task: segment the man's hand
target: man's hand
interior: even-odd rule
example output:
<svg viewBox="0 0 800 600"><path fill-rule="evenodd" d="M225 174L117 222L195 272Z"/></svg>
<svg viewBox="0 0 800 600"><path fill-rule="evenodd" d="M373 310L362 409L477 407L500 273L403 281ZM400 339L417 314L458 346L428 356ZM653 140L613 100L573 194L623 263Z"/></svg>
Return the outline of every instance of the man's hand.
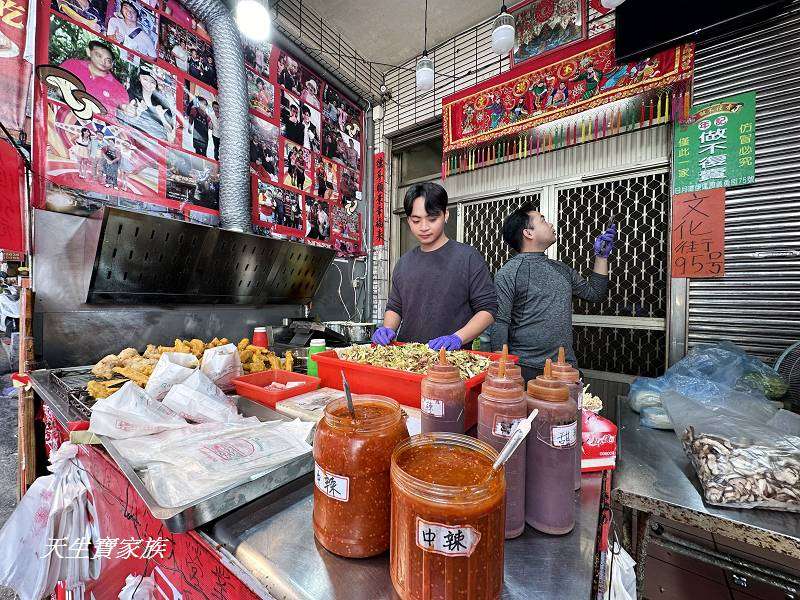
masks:
<svg viewBox="0 0 800 600"><path fill-rule="evenodd" d="M455 334L446 336L442 336L429 341L428 345L430 349L437 350L443 348L448 351L459 350L463 347L463 342L459 336Z"/></svg>
<svg viewBox="0 0 800 600"><path fill-rule="evenodd" d="M612 224L604 233L597 237L594 243L594 254L598 257L607 259L613 250L614 243L616 240L616 225Z"/></svg>
<svg viewBox="0 0 800 600"><path fill-rule="evenodd" d="M381 346L385 346L391 343L391 341L396 337L396 332L392 329L388 327L382 326L375 331L371 339L374 344Z"/></svg>

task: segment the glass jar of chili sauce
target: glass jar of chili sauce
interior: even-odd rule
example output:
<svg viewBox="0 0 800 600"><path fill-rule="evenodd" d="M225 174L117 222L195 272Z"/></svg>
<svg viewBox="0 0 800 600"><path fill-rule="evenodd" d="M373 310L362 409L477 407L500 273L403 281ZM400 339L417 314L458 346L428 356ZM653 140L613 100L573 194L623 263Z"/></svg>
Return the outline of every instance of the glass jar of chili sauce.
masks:
<svg viewBox="0 0 800 600"><path fill-rule="evenodd" d="M404 417L397 401L381 396L353 395L355 418L351 417L345 398L332 401L325 407L324 416L317 428L314 440L315 479L313 513L313 525L316 538L328 551L346 557L367 557L382 553L389 547L390 531L390 467L392 453L397 443L409 437Z"/></svg>
<svg viewBox="0 0 800 600"><path fill-rule="evenodd" d="M576 401L577 409L577 417L576 421L577 425L575 461L575 476L574 489L578 491L581 487L582 434L582 409L583 383L581 379L580 372L570 364L566 362L565 355L565 350L563 346L559 348L557 363L552 364L553 377L566 384L569 394L570 400Z"/></svg>
<svg viewBox="0 0 800 600"><path fill-rule="evenodd" d="M390 573L395 591L404 600L466 598L478 600L499 598L503 584L505 515L505 479L503 467L494 472L491 468L499 453L485 443L464 435L445 433L416 435L400 443L393 453L391 471L392 520L390 554Z"/></svg>
<svg viewBox="0 0 800 600"><path fill-rule="evenodd" d="M526 522L540 532L555 535L565 534L573 529L575 521L574 480L574 456L577 427L577 404L569 398L569 392L565 384L552 376L552 361L547 358L543 374L528 382L527 392L528 410L538 409L539 413L526 440L527 448L526 481Z"/></svg>
<svg viewBox="0 0 800 600"><path fill-rule="evenodd" d="M518 422L527 417L527 404L521 379L507 377L506 369L509 365L502 362L495 376L487 379L483 384L481 393L478 398L478 438L491 446L499 453L509 440ZM505 537L509 539L519 536L525 529L525 488L526 442L525 439L505 463L506 499Z"/></svg>
<svg viewBox="0 0 800 600"><path fill-rule="evenodd" d="M439 356L439 361L430 368L421 383L421 433L441 432L464 433L464 420L466 385L462 379L458 368L448 362L445 349L441 348Z"/></svg>

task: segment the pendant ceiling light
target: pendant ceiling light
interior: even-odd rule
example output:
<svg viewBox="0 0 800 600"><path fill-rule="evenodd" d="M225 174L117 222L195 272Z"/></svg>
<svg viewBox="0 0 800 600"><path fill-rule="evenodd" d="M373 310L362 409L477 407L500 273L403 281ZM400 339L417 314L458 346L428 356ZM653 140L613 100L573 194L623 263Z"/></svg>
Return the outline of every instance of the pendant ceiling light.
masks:
<svg viewBox="0 0 800 600"><path fill-rule="evenodd" d="M495 53L502 56L507 54L513 49L515 41L515 24L514 17L508 13L506 5L503 3L500 13L494 21L492 35L492 48Z"/></svg>
<svg viewBox="0 0 800 600"><path fill-rule="evenodd" d="M427 50L427 0L425 0L424 29L424 50L421 58L417 61L416 72L416 87L419 92L426 92L434 88L434 76L433 61L428 57Z"/></svg>
<svg viewBox="0 0 800 600"><path fill-rule="evenodd" d="M267 6L258 0L239 0L236 5L235 10L235 17L237 25L244 36L254 41L264 41L269 38L271 26L271 17Z"/></svg>

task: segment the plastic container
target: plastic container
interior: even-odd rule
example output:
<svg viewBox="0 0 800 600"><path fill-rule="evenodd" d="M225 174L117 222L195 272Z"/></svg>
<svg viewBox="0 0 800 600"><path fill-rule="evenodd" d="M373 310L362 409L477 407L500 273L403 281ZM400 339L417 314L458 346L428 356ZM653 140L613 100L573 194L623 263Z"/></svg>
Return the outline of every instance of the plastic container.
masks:
<svg viewBox="0 0 800 600"><path fill-rule="evenodd" d="M431 367L421 382L421 433L439 432L464 433L464 418L466 387L459 373L459 369L448 362L446 356L446 350L442 348L439 354L439 361Z"/></svg>
<svg viewBox="0 0 800 600"><path fill-rule="evenodd" d="M237 394L274 409L276 403L285 399L316 390L320 385L320 379L302 374L281 370L268 370L237 377L232 381ZM274 382L285 384L299 381L300 385L277 391L264 389Z"/></svg>
<svg viewBox="0 0 800 600"><path fill-rule="evenodd" d="M527 402L522 385L516 378L501 377L499 373L484 382L478 402L478 424L477 428L478 438L491 446L499 453L508 441L518 421L527 417ZM525 490L526 440L521 444L505 464L506 495L505 510L505 538L509 539L519 536L525 529Z"/></svg>
<svg viewBox="0 0 800 600"><path fill-rule="evenodd" d="M506 364L506 371L505 378L514 380L524 392L525 383L521 373L521 367L509 361ZM499 360L491 362L487 370L484 385L490 382L494 378L498 377L500 362Z"/></svg>
<svg viewBox="0 0 800 600"><path fill-rule="evenodd" d="M583 383L580 377L580 372L565 361L565 350L563 346L559 348L557 363L552 364L553 377L565 383L569 392L570 399L576 402L578 411L577 416L577 439L575 455L575 478L574 489L579 490L581 486L582 434L582 419L580 418L582 409L583 389Z"/></svg>
<svg viewBox="0 0 800 600"><path fill-rule="evenodd" d="M547 358L543 374L528 382L527 399L529 412L537 408L539 412L527 439L526 490L526 522L541 532L554 535L566 534L573 529L575 521L574 482L574 454L577 441L577 404L569 398L569 392L564 383L552 377L552 362Z"/></svg>
<svg viewBox="0 0 800 600"><path fill-rule="evenodd" d="M468 436L444 433L412 436L398 445L392 456L391 487L392 520L390 554L390 574L395 591L403 600L465 598L479 600L499 598L503 586L504 552L504 505L505 483L503 468L494 473L490 467L499 454L486 444Z"/></svg>
<svg viewBox="0 0 800 600"><path fill-rule="evenodd" d="M322 381L322 386L342 389L341 375L344 371L352 391L361 394L377 394L391 397L404 405L420 408L422 374L412 373L348 361L339 358L335 350L331 350L314 355L314 359L319 368L318 375ZM465 381L466 392L465 403L465 431L477 424L477 399L486 374L483 372ZM500 357L500 353L488 353L478 352L477 354L496 360ZM509 354L509 360L514 363L518 362L518 357Z"/></svg>
<svg viewBox="0 0 800 600"><path fill-rule="evenodd" d="M266 327L255 327L252 338L252 345L264 348L269 348L269 342Z"/></svg>
<svg viewBox="0 0 800 600"><path fill-rule="evenodd" d="M326 351L325 339L311 339L307 354L307 358L308 356L306 371L308 375L318 377L318 363L311 357L317 354Z"/></svg>
<svg viewBox="0 0 800 600"><path fill-rule="evenodd" d="M390 540L390 469L392 454L398 443L409 437L399 404L390 398L354 395L353 400L357 418L351 419L345 399L335 400L326 405L324 416L315 433L313 452L315 463L315 479L313 513L313 525L315 536L323 547L338 555L355 558L372 556L387 551Z"/></svg>

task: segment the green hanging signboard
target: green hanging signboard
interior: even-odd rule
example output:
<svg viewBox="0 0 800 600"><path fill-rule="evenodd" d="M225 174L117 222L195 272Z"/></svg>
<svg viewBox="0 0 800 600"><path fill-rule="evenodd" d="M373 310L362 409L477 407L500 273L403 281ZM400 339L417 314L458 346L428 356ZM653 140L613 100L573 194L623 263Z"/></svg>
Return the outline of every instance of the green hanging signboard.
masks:
<svg viewBox="0 0 800 600"><path fill-rule="evenodd" d="M673 157L673 194L679 194L718 188L729 188L755 183L755 116L756 92L749 92L728 97L693 107L688 119L684 124L675 126Z"/></svg>

